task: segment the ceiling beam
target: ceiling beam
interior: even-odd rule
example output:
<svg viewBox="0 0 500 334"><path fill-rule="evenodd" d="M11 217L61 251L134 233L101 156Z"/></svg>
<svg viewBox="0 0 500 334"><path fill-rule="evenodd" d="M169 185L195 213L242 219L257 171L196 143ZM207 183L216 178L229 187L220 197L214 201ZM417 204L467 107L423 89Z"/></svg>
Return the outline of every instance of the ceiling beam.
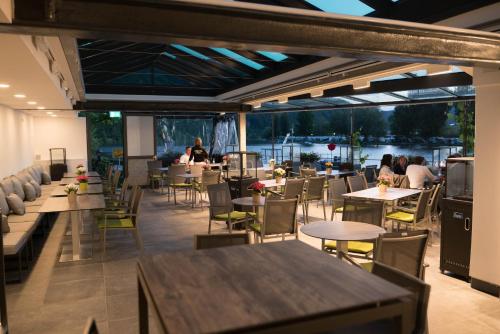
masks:
<svg viewBox="0 0 500 334"><path fill-rule="evenodd" d="M85 86L83 80L83 75L76 40L70 37L60 37L60 42L66 58L70 72L73 78L78 95L76 100L85 101Z"/></svg>
<svg viewBox="0 0 500 334"><path fill-rule="evenodd" d="M251 106L238 103L201 102L183 102L129 101L121 101L89 100L85 102L77 102L73 110L100 111L108 111L112 110L129 111L174 112L210 112L214 113L227 112L247 112L251 111Z"/></svg>
<svg viewBox="0 0 500 334"><path fill-rule="evenodd" d="M205 0L165 1L160 2L123 0L84 1L78 0L50 1L50 6L42 6L29 0L14 0L15 10L13 24L0 24L0 32L36 35L68 35L72 37L167 43L180 43L196 46L216 46L240 49L264 50L323 56L336 56L387 61L438 63L444 63L469 66L500 64L500 35L490 33L398 21L328 14L315 11L223 1Z"/></svg>

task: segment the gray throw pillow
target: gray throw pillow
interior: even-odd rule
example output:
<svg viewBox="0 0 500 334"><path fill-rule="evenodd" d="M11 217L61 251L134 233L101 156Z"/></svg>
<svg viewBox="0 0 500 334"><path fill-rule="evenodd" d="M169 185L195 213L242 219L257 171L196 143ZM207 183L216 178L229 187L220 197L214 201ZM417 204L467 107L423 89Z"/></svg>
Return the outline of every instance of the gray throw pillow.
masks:
<svg viewBox="0 0 500 334"><path fill-rule="evenodd" d="M40 186L36 181L32 180L31 182L30 180L30 183L34 188L36 192L36 197L40 197L42 192L42 190Z"/></svg>
<svg viewBox="0 0 500 334"><path fill-rule="evenodd" d="M2 214L7 214L11 211L10 210L8 203L7 203L5 194L1 188L0 189L0 210Z"/></svg>
<svg viewBox="0 0 500 334"><path fill-rule="evenodd" d="M29 175L39 184L42 182L40 173L33 168L29 168L28 171Z"/></svg>
<svg viewBox="0 0 500 334"><path fill-rule="evenodd" d="M23 189L25 194L25 200L28 201L35 201L37 197L37 194L35 189L31 183L27 182L23 185Z"/></svg>
<svg viewBox="0 0 500 334"><path fill-rule="evenodd" d="M11 194L7 196L7 201L9 206L13 212L15 214L20 215L24 215L25 213L25 207L24 203L19 196L14 193Z"/></svg>
<svg viewBox="0 0 500 334"><path fill-rule="evenodd" d="M51 178L47 172L43 171L41 174L42 178L42 184L46 185L50 185L51 183Z"/></svg>
<svg viewBox="0 0 500 334"><path fill-rule="evenodd" d="M5 215L1 215L1 223L2 233L8 233L10 232L10 228L8 224L8 217Z"/></svg>
<svg viewBox="0 0 500 334"><path fill-rule="evenodd" d="M9 178L5 178L0 182L0 186L3 190L6 196L7 196L14 192L14 187L11 179Z"/></svg>
<svg viewBox="0 0 500 334"><path fill-rule="evenodd" d="M25 194L23 188L23 186L21 182L17 177L13 176L11 178L14 190L14 194L15 192L23 201L25 198Z"/></svg>

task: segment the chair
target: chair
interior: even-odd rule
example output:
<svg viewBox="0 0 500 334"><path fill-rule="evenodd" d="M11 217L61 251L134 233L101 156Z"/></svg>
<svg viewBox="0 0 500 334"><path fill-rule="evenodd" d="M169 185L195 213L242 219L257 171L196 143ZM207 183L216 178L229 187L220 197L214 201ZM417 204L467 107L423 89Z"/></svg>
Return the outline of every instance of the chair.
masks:
<svg viewBox="0 0 500 334"><path fill-rule="evenodd" d="M264 208L263 222L259 223L254 223L247 226L252 232L253 230L255 236L260 238L260 242L263 243L265 239L282 236L282 240L285 240L285 235L294 235L297 240L298 238L298 232L296 216L297 212L298 198L293 199L267 199Z"/></svg>
<svg viewBox="0 0 500 334"><path fill-rule="evenodd" d="M148 171L148 177L151 188L152 189L154 189L154 185L156 181L156 183L163 182L163 176L161 172L158 169L162 167L162 161L160 160L154 160L150 161L147 161Z"/></svg>
<svg viewBox="0 0 500 334"><path fill-rule="evenodd" d="M440 219L438 209L438 205L439 201L442 196L442 186L443 185L439 184L435 187L435 189L431 197L429 204L429 208L430 212L429 212L431 223L431 228L434 223L436 223L436 228L439 233L440 229ZM431 239L432 241L432 236Z"/></svg>
<svg viewBox="0 0 500 334"><path fill-rule="evenodd" d="M344 201L342 216L342 221L352 221L370 224L378 226L382 226L383 220L384 202L380 201L370 201L362 199L346 198ZM353 256L367 258L373 253L375 240L371 241L348 241L348 252L353 254ZM336 252L337 246L336 241L327 241L324 245L324 250L330 252Z"/></svg>
<svg viewBox="0 0 500 334"><path fill-rule="evenodd" d="M193 166L189 166L190 173L193 174L202 174L202 173L204 170L204 166L202 165L191 165Z"/></svg>
<svg viewBox="0 0 500 334"><path fill-rule="evenodd" d="M212 234L194 235L194 247L196 250L232 246L249 244L249 233L235 233L231 234Z"/></svg>
<svg viewBox="0 0 500 334"><path fill-rule="evenodd" d="M174 204L177 205L176 198L176 189L186 189L186 199L187 197L187 190L191 189L192 185L188 183L186 183L184 178L176 175L185 174L185 165L170 165L167 176L168 194L168 201L170 201L170 189L174 190L173 191L174 199Z"/></svg>
<svg viewBox="0 0 500 334"><path fill-rule="evenodd" d="M396 188L400 188L409 189L409 180L408 176L404 175L393 174L393 187Z"/></svg>
<svg viewBox="0 0 500 334"><path fill-rule="evenodd" d="M103 253L103 257L105 256L106 248L106 235L108 229L115 230L128 230L133 233L138 249L142 251L143 249L143 243L138 228L139 218L142 200L144 192L139 186L134 186L133 193L134 193L133 204L131 212L122 213L110 212L105 212L103 217L98 218L98 227L101 232L101 236Z"/></svg>
<svg viewBox="0 0 500 334"><path fill-rule="evenodd" d="M93 318L89 318L87 321L87 322L84 329L83 334L99 334L99 333L96 322L95 321Z"/></svg>
<svg viewBox="0 0 500 334"><path fill-rule="evenodd" d="M375 186L377 182L378 177L377 174L377 166L375 165L368 165L370 166L366 166L365 169L364 173L368 186L371 187Z"/></svg>
<svg viewBox="0 0 500 334"><path fill-rule="evenodd" d="M422 190L420 194L415 208L409 208L397 206L394 211L386 215L386 219L391 220L392 223L396 222L398 231L400 227L401 222L407 226L410 225L413 229L417 229L417 225L428 225L425 228L429 227L430 218L429 201L431 195L434 189L428 189L426 190Z"/></svg>
<svg viewBox="0 0 500 334"><path fill-rule="evenodd" d="M245 223L247 224L249 221L253 220L256 215L252 212L235 211L232 201L228 183L211 184L207 186L207 191L210 205L209 208L209 219L208 234L210 234L212 221L225 221L228 225L229 233L232 233L232 228L234 224Z"/></svg>
<svg viewBox="0 0 500 334"><path fill-rule="evenodd" d="M195 198L194 203L196 200L196 193L200 193L200 202L201 208L203 208L202 193L207 191L207 186L220 183L221 172L219 171L204 170L202 173L201 181L193 180L193 189L195 196Z"/></svg>
<svg viewBox="0 0 500 334"><path fill-rule="evenodd" d="M303 196L302 201L304 220L305 223L309 223L309 203L313 201L321 201L323 206L324 220L326 220L326 210L324 198L324 189L325 179L324 175L319 177L308 177L305 187L305 191Z"/></svg>
<svg viewBox="0 0 500 334"><path fill-rule="evenodd" d="M343 210L344 198L342 195L347 193L347 188L344 178L340 179L328 179L328 187L329 197L332 202L332 209L331 220L333 220L335 213L342 213Z"/></svg>
<svg viewBox="0 0 500 334"><path fill-rule="evenodd" d="M113 206L122 205L126 203L127 199L127 194L129 191L129 181L128 177L126 177L123 182L120 188L120 192L117 194L111 194L105 197L106 202L106 206Z"/></svg>
<svg viewBox="0 0 500 334"><path fill-rule="evenodd" d="M363 175L357 175L355 176L348 176L347 179L347 184L348 182L350 192L354 192L359 191L366 189L367 189L367 184L365 180Z"/></svg>
<svg viewBox="0 0 500 334"><path fill-rule="evenodd" d="M316 169L310 168L300 168L300 176L303 177L315 177L317 176L317 172Z"/></svg>
<svg viewBox="0 0 500 334"><path fill-rule="evenodd" d="M117 189L121 174L121 171L117 170L115 170L111 178L109 183L107 185L103 185L103 193L106 195L115 195Z"/></svg>
<svg viewBox="0 0 500 334"><path fill-rule="evenodd" d="M271 198L284 199L288 199L299 198L299 202L302 197L304 192L305 180L304 178L296 178L298 179L287 178L285 184L283 193L273 192L275 191L267 190L267 191L271 196Z"/></svg>

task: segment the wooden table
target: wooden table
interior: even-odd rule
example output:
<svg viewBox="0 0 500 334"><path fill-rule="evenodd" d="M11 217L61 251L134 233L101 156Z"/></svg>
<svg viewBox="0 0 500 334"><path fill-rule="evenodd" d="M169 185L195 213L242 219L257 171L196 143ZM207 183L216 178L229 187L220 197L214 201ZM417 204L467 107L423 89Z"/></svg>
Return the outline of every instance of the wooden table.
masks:
<svg viewBox="0 0 500 334"><path fill-rule="evenodd" d="M390 318L400 320L401 333L410 333L409 298L410 292L359 268L347 264L300 241L293 240L253 245L224 247L205 250L172 252L141 256L138 261L139 323L141 334L148 334L148 304L158 321L160 331L166 333L217 333L221 332L272 333L286 333L329 332L343 326L353 326L361 323L368 317L373 320Z"/></svg>
<svg viewBox="0 0 500 334"><path fill-rule="evenodd" d="M322 176L333 177L337 176L341 177L353 175L356 172L354 171L342 171L332 170L332 173L328 174L327 175L326 171L318 171L317 174L318 176Z"/></svg>
<svg viewBox="0 0 500 334"><path fill-rule="evenodd" d="M60 185L66 185L72 183L77 183L76 177L63 177L60 182ZM91 184L97 184L102 183L102 181L100 177L88 177L88 183Z"/></svg>
<svg viewBox="0 0 500 334"><path fill-rule="evenodd" d="M66 178L76 178L78 175L74 172L66 172L68 173L64 173L63 177ZM86 176L91 177L98 177L100 176L98 172L92 171L88 171L87 173L86 171Z"/></svg>
<svg viewBox="0 0 500 334"><path fill-rule="evenodd" d="M264 184L265 188L270 188L274 187L283 186L286 184L286 178L282 178L281 182L279 183L277 183L275 179L266 180L258 181L263 184Z"/></svg>
<svg viewBox="0 0 500 334"><path fill-rule="evenodd" d="M65 259L61 258L62 261L75 261L87 258L87 254L82 254L81 250L80 235L80 231L82 223L81 211L86 210L103 209L106 207L105 200L103 195L88 195L84 196L77 196L77 200L76 205L70 204L67 197L51 197L47 198L38 211L41 213L58 212L71 212L72 236L72 257L69 259Z"/></svg>
<svg viewBox="0 0 500 334"><path fill-rule="evenodd" d="M381 234L387 232L384 228L374 225L365 223L346 221L318 221L302 226L301 232L309 236L322 239L322 249L324 249L325 240L335 240L337 243L337 257L340 257L342 252L347 254L348 250L348 241L359 241L376 239Z"/></svg>
<svg viewBox="0 0 500 334"><path fill-rule="evenodd" d="M78 195L97 194L102 194L103 192L103 188L102 184L89 184L88 186L88 190L84 192L80 191L79 189L78 194ZM58 186L51 192L51 196L55 197L60 196L67 196L66 191L65 193L66 186Z"/></svg>
<svg viewBox="0 0 500 334"><path fill-rule="evenodd" d="M363 190L344 194L343 195L344 197L355 198L361 198L379 201L393 201L420 193L422 191L417 189L393 188L388 188L386 192L380 192L377 186Z"/></svg>
<svg viewBox="0 0 500 334"><path fill-rule="evenodd" d="M254 207L265 206L266 198L267 197L261 196L260 195L259 200L258 202L254 201L252 196L247 196L249 197L244 197L232 199L233 204L244 206L252 206Z"/></svg>

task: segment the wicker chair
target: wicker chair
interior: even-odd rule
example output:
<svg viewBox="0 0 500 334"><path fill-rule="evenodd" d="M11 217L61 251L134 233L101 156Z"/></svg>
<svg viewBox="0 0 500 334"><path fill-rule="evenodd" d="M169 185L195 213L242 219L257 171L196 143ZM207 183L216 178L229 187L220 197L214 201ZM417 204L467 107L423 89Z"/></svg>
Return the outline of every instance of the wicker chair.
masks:
<svg viewBox="0 0 500 334"><path fill-rule="evenodd" d="M262 244L265 239L279 237L281 236L284 241L286 235L294 235L297 240L298 238L298 230L296 217L297 213L298 198L293 199L267 199L264 208L263 222L259 223L256 223L248 225L249 229L254 232L257 241L258 236Z"/></svg>
<svg viewBox="0 0 500 334"><path fill-rule="evenodd" d="M186 183L184 178L176 175L185 174L185 165L170 165L168 172L167 180L168 190L168 201L170 201L170 190L173 189L174 200L174 204L177 204L176 197L176 189L182 189L186 190L186 199L187 197L187 191L192 189L192 184Z"/></svg>
<svg viewBox="0 0 500 334"><path fill-rule="evenodd" d="M231 234L212 234L194 235L194 247L196 250L232 246L249 244L249 233L235 233Z"/></svg>
<svg viewBox="0 0 500 334"><path fill-rule="evenodd" d="M300 168L300 176L303 177L315 177L317 176L317 172L316 169L310 168Z"/></svg>
<svg viewBox="0 0 500 334"><path fill-rule="evenodd" d="M321 201L323 208L324 220L326 220L326 208L324 198L324 189L325 179L324 175L319 177L309 177L305 186L305 190L304 194L302 198L302 205L303 209L304 223L309 223L309 206L310 202L315 201Z"/></svg>
<svg viewBox="0 0 500 334"><path fill-rule="evenodd" d="M366 189L367 189L367 183L363 175L357 175L355 176L348 176L347 179L347 184L348 182L350 192L360 191Z"/></svg>
<svg viewBox="0 0 500 334"><path fill-rule="evenodd" d="M401 206L395 207L395 210L390 213L386 215L386 219L390 220L397 223L397 230L400 230L400 225L405 224L407 228L410 226L414 229L422 227L428 229L430 226L430 216L429 201L434 189L428 189L426 190L422 190L420 194L415 208L399 207Z"/></svg>
<svg viewBox="0 0 500 334"><path fill-rule="evenodd" d="M104 195L116 195L116 191L117 191L120 178L121 174L121 171L117 170L116 169L113 173L109 183L103 185L103 191Z"/></svg>
<svg viewBox="0 0 500 334"><path fill-rule="evenodd" d="M332 202L332 209L331 220L333 220L335 213L342 213L343 209L344 202L344 198L342 195L347 193L347 188L344 178L340 179L328 179L328 185L329 197Z"/></svg>
<svg viewBox="0 0 500 334"><path fill-rule="evenodd" d="M220 183L221 173L222 172L218 171L204 170L201 175L201 180L193 180L194 202L196 202L196 193L199 193L200 197L200 203L202 209L203 207L202 194L207 191L207 186Z"/></svg>
<svg viewBox="0 0 500 334"><path fill-rule="evenodd" d="M229 233L232 233L233 224L245 223L246 225L255 218L256 214L252 212L236 211L235 212L233 203L232 203L230 191L228 183L220 183L218 184L208 185L207 190L210 204L209 209L209 219L208 234L211 234L211 229L212 221L224 221L228 226Z"/></svg>
<svg viewBox="0 0 500 334"><path fill-rule="evenodd" d="M162 167L162 161L160 160L150 160L152 161L147 161L148 171L148 177L151 188L152 189L154 189L155 183L160 184L158 183L163 182L163 176L161 172L158 169Z"/></svg>
<svg viewBox="0 0 500 334"><path fill-rule="evenodd" d="M381 201L368 201L363 199L347 198L344 201L342 216L342 221L352 221L365 223L380 226L382 226L383 221L384 203ZM348 252L352 254L353 256L367 258L373 253L375 240L370 241L348 241ZM327 241L324 245L324 250L330 252L336 252L337 244L335 241Z"/></svg>
<svg viewBox="0 0 500 334"><path fill-rule="evenodd" d="M378 176L377 175L377 166L375 165L370 165L365 167L364 174L369 188L370 187L376 186Z"/></svg>
<svg viewBox="0 0 500 334"><path fill-rule="evenodd" d="M268 195L272 198L277 199L288 199L299 198L299 202L302 197L304 192L305 180L304 178L299 178L293 179L288 177L285 184L283 193L279 193L271 190L267 190Z"/></svg>
<svg viewBox="0 0 500 334"><path fill-rule="evenodd" d="M396 188L401 188L408 189L410 184L409 185L409 180L408 176L404 175L393 174L393 187Z"/></svg>
<svg viewBox="0 0 500 334"><path fill-rule="evenodd" d="M127 205L130 195L130 190L128 178L129 177L125 178L120 188L120 192L117 194L105 196L106 207L115 207L120 206Z"/></svg>

